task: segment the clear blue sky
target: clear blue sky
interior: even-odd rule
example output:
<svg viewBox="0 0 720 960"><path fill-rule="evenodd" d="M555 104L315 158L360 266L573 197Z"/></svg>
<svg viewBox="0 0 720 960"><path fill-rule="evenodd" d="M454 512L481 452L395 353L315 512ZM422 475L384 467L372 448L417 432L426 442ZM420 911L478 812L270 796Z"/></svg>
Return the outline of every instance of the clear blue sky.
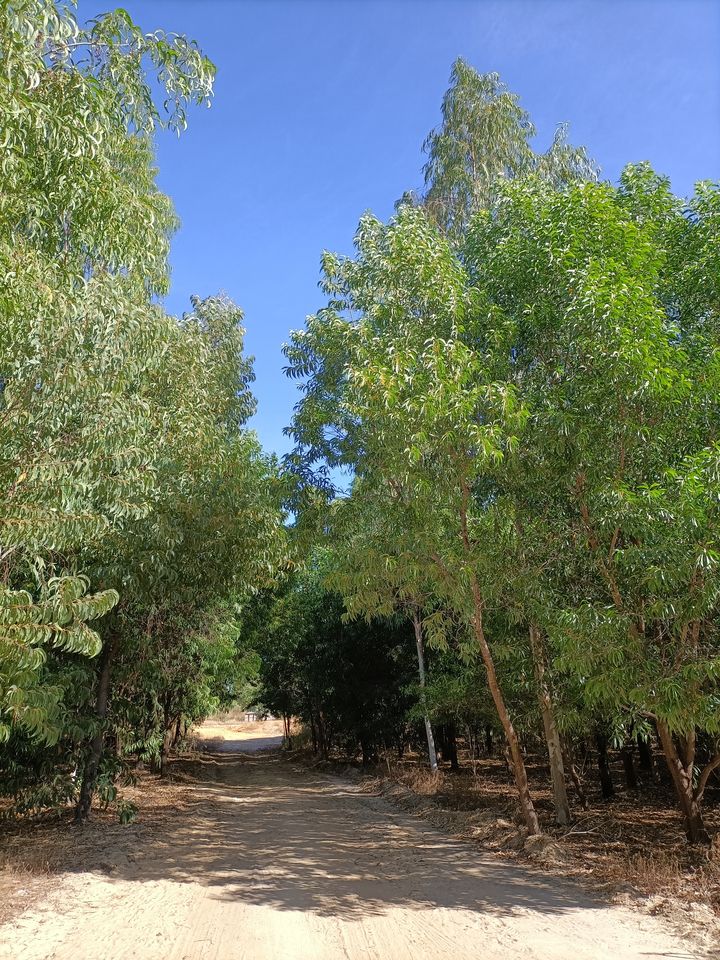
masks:
<svg viewBox="0 0 720 960"><path fill-rule="evenodd" d="M180 139L164 134L158 138L159 183L172 197L183 223L172 250L173 284L166 306L175 313L186 309L189 295L224 291L245 309L248 348L256 357L258 413L253 423L265 448L283 453L289 445L282 433L297 397L296 386L282 375L281 344L322 302L317 286L320 253L324 248L350 253L358 217L368 208L385 219L405 189L421 186L421 142L437 120L452 61L460 55L481 71L497 70L529 111L539 130L539 146L548 145L557 121L570 121L572 142L585 144L611 181L628 161L647 160L671 178L676 192L687 194L696 179L720 179L720 0L425 0L253 0L125 0L123 4L144 29L165 28L193 36L219 67L213 108L192 111L189 129ZM81 0L80 16L89 16L111 5Z"/></svg>

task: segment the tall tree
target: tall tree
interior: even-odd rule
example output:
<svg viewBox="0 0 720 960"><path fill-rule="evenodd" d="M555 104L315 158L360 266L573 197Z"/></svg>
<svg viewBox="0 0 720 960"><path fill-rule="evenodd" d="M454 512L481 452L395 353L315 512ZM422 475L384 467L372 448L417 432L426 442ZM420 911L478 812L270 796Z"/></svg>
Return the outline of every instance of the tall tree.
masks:
<svg viewBox="0 0 720 960"><path fill-rule="evenodd" d="M545 153L536 153L530 144L537 132L528 113L521 106L517 95L509 91L497 73L480 74L461 58L453 64L448 88L442 102L442 124L428 134L423 147L427 157L424 168L425 186L424 204L435 221L456 240L460 240L476 212L491 207L498 197L498 185L503 181L536 173L557 187L579 180L594 180L598 169L583 147L572 147L567 140L567 124L558 125L551 147Z"/></svg>
<svg viewBox="0 0 720 960"><path fill-rule="evenodd" d="M514 444L525 417L512 387L491 381L485 356L464 344L462 334L478 303L461 263L421 210L404 207L388 228L369 216L362 219L357 238L358 256L353 260L325 259L325 287L332 297L331 305L294 337L286 352L296 373L311 375L293 425L294 436L311 461L322 455L330 465L349 465L390 504L395 483L403 490L396 507L401 510L406 536L414 541L414 562L432 586L440 605L464 617L484 664L491 693L509 747L522 815L530 833L540 832L518 736L507 708L485 624L486 608L492 596L493 573L486 566L481 485ZM442 629L442 616L434 620L435 629Z"/></svg>

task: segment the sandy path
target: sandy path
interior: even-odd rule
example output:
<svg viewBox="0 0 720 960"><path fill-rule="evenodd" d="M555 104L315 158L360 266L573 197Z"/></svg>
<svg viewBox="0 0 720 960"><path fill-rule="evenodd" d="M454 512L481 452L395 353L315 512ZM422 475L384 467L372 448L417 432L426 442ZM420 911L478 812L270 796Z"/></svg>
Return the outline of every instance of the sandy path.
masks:
<svg viewBox="0 0 720 960"><path fill-rule="evenodd" d="M0 959L5 960L347 960L585 960L637 960L655 957L698 957L657 919L593 902L574 887L482 854L478 849L444 837L430 827L339 780L296 769L270 755L244 758L218 754L195 764L191 772L202 777L186 787L196 804L194 815L179 816L170 829L118 858L109 875L92 872L66 874L48 901L0 928Z"/></svg>

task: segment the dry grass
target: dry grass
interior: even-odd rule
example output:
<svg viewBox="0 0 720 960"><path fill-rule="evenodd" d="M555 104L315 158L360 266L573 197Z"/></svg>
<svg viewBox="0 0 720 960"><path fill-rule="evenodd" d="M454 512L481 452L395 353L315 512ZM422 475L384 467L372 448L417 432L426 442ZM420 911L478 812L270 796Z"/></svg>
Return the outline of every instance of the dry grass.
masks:
<svg viewBox="0 0 720 960"><path fill-rule="evenodd" d="M243 720L237 721L220 719L220 716L213 716L194 729L190 738L199 741L215 741L219 740L230 741L241 741L250 739L280 737L283 735L283 720L266 720L247 722Z"/></svg>
<svg viewBox="0 0 720 960"><path fill-rule="evenodd" d="M235 707L225 711L219 711L207 719L211 722L228 723L228 722L241 723L245 723L245 717L246 713L251 712L243 708Z"/></svg>

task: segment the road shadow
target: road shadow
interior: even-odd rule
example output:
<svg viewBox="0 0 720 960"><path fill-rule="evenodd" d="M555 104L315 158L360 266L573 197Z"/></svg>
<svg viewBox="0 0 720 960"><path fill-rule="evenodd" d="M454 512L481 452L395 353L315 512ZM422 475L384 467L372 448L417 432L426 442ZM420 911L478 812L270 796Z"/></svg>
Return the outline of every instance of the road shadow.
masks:
<svg viewBox="0 0 720 960"><path fill-rule="evenodd" d="M469 844L443 836L425 822L391 808L382 798L360 793L356 785L292 766L276 752L243 756L215 753L173 763L172 774L188 803L158 830L150 822L143 828L141 843L128 837L128 856L116 855L107 878L149 882L164 880L210 886L216 898L355 921L384 913L395 906L414 910L459 909L501 916L530 911L551 917L581 910L591 911L608 907L561 878L510 864Z"/></svg>

